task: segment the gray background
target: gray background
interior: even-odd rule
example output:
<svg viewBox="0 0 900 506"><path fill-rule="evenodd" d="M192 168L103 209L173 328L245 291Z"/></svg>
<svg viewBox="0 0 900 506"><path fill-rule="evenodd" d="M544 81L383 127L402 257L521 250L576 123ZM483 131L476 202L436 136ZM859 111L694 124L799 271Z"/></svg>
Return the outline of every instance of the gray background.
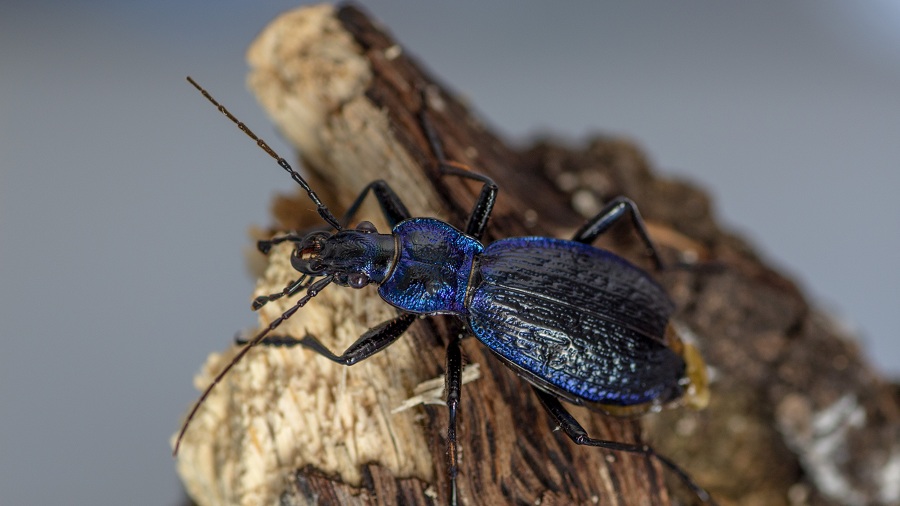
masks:
<svg viewBox="0 0 900 506"><path fill-rule="evenodd" d="M273 191L294 191L290 180L183 81L191 73L283 153L289 152L244 87L244 48L265 23L294 2L28 2L0 4L0 381L0 501L4 504L175 504L181 495L167 441L196 394L190 380L208 352L228 346L235 331L254 324L248 298L252 285L241 258L249 225L267 223L267 208ZM752 238L769 259L793 274L823 306L859 332L869 355L885 372L900 373L896 329L900 328L898 253L900 238L900 175L900 8L898 2L782 1L750 2L522 2L366 2L368 8L454 88L468 96L498 129L519 142L548 130L577 141L594 132L618 133L638 139L661 170L697 181L714 193L721 218Z"/></svg>

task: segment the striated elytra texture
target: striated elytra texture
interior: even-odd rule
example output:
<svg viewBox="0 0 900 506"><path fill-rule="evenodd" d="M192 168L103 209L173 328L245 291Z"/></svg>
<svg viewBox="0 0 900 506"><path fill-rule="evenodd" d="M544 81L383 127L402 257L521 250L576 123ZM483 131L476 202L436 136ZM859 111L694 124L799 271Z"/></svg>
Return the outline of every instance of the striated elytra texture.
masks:
<svg viewBox="0 0 900 506"><path fill-rule="evenodd" d="M484 280L474 293L469 320L476 337L507 360L567 392L595 403L611 405L630 405L646 403L657 399L664 402L682 393L677 381L684 375L685 363L663 341L668 317L673 308L663 289L640 270L608 252L570 241L532 237L500 240L488 246L482 258L480 272Z"/></svg>

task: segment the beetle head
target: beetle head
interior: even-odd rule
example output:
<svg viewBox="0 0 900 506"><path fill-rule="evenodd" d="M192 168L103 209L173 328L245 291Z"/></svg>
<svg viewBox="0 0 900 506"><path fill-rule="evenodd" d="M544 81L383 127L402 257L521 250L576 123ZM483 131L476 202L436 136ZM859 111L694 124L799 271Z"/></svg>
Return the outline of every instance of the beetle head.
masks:
<svg viewBox="0 0 900 506"><path fill-rule="evenodd" d="M354 229L346 229L333 233L322 231L312 232L305 236L294 251L291 258L291 264L298 271L311 276L334 275L336 284L357 288L361 288L372 282L380 283L385 279L393 263L395 246L393 236L389 234L378 234L373 224L364 220Z"/></svg>

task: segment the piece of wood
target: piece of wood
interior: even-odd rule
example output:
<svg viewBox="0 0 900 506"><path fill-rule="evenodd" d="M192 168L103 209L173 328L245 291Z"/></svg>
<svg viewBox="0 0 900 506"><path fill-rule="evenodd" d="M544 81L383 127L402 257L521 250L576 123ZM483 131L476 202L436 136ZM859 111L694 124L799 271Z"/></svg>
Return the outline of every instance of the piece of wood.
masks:
<svg viewBox="0 0 900 506"><path fill-rule="evenodd" d="M866 367L856 348L835 325L810 308L792 282L762 264L748 245L721 230L713 219L708 198L691 186L654 175L639 150L623 139L599 138L579 150L544 142L522 152L509 148L358 8L321 6L285 13L261 34L249 51L250 85L285 137L297 147L314 188L337 216L370 180L387 179L415 216L435 216L462 227L480 188L474 184L439 175L417 118L425 88L431 117L449 158L492 177L502 189L485 240L516 235L568 236L607 199L625 194L638 203L668 263L699 261L694 267L665 271L659 278L679 305L676 322L695 336L714 373L713 402L706 412L679 410L646 417L650 437L659 451L683 466L723 504L889 504L896 496L890 478L900 482L900 417L892 390ZM417 321L406 336L382 353L352 367L339 366L304 349L255 348L214 391L185 437L178 465L190 495L202 504L447 504L446 406L425 405L394 413L421 383L443 374L445 342L461 329L451 317ZM666 481L678 495L690 498L656 461L577 446L557 431L525 383L472 338L464 341L464 361L480 365L480 377L463 387L460 417L460 495L462 504L672 504ZM367 329L396 314L369 288L356 291L332 285L278 330L298 337L312 332L333 350L342 351ZM641 423L571 409L593 437L622 441L640 441ZM321 224L304 192L275 200L276 230L300 230ZM288 264L289 246L274 250L254 295L277 292L297 274ZM649 267L629 232L602 239L602 245ZM201 389L237 350L233 348L210 358L195 383ZM292 304L281 300L261 310L260 329ZM357 215L385 229L376 206L367 206Z"/></svg>

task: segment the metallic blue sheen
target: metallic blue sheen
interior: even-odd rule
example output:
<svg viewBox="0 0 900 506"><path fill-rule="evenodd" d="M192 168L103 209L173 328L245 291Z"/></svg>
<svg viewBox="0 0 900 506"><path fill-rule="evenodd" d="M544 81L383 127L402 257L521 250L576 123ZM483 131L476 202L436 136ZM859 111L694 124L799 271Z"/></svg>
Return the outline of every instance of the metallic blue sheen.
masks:
<svg viewBox="0 0 900 506"><path fill-rule="evenodd" d="M408 312L424 314L447 313L464 315L468 313L465 300L474 260L484 249L481 243L444 222L429 218L416 218L403 221L395 226L392 232L399 242L398 255L392 272L379 288L379 293L384 300L398 308Z"/></svg>
<svg viewBox="0 0 900 506"><path fill-rule="evenodd" d="M640 269L612 253L577 242L541 237L525 237L500 240L486 247L480 259L481 282L474 290L470 303L468 323L479 340L534 383L600 404L628 406L659 400L664 402L681 394L678 382L684 373L684 361L662 341L673 305L661 287Z"/></svg>

